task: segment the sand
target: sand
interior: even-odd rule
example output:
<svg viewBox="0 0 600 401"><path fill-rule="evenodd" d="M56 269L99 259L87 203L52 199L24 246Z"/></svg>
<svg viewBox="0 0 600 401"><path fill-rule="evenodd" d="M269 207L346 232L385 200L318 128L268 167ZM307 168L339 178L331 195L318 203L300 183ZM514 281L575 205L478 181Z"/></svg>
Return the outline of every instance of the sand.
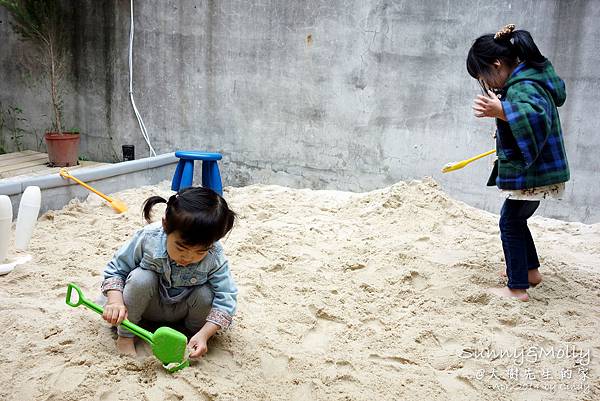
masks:
<svg viewBox="0 0 600 401"><path fill-rule="evenodd" d="M0 278L0 368L0 400L476 400L600 400L599 328L600 314L600 225L585 225L535 217L530 224L541 258L544 283L530 292L530 303L491 297L485 288L504 284L498 273L504 267L497 225L498 216L468 206L449 197L432 180L424 179L362 194L258 185L241 188L226 188L225 196L240 218L232 233L223 241L240 293L234 327L210 340L207 357L170 376L142 344L138 359L115 355L114 332L92 311L67 307L64 300L68 281L78 283L89 298L96 298L103 268L114 252L142 223L140 203L151 194L170 195L167 184L128 190L114 195L129 204L129 212L119 216L94 196L40 216L29 250L34 259Z"/></svg>

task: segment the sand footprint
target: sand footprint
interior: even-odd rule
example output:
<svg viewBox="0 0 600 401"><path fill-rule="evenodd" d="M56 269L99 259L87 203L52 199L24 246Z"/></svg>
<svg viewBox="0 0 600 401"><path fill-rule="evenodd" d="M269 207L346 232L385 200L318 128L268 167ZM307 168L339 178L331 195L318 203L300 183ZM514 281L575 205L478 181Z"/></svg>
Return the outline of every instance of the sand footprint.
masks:
<svg viewBox="0 0 600 401"><path fill-rule="evenodd" d="M463 375L457 374L454 372L436 372L436 377L441 386L443 387L450 399L480 399L476 387L471 383L471 379Z"/></svg>
<svg viewBox="0 0 600 401"><path fill-rule="evenodd" d="M370 354L368 359L382 363L381 362L396 369L399 369L403 367L403 365L418 365L418 363L410 359L403 356L395 355L390 355Z"/></svg>
<svg viewBox="0 0 600 401"><path fill-rule="evenodd" d="M265 211L260 211L256 216L257 220L262 221L264 221L269 219L272 217L272 213Z"/></svg>
<svg viewBox="0 0 600 401"><path fill-rule="evenodd" d="M315 391L315 386L311 383L300 383L293 392L291 396L291 401L309 401L316 400L314 393Z"/></svg>
<svg viewBox="0 0 600 401"><path fill-rule="evenodd" d="M51 388L59 389L63 392L66 392L74 390L85 380L86 376L86 368L79 366L65 366L61 370L52 377L49 381L51 384Z"/></svg>
<svg viewBox="0 0 600 401"><path fill-rule="evenodd" d="M414 341L417 343L427 347L431 349L434 348L440 348L441 344L440 340L432 330L426 330L421 332L415 337Z"/></svg>
<svg viewBox="0 0 600 401"><path fill-rule="evenodd" d="M486 305L490 302L491 297L489 293L485 291L477 291L470 294L469 294L463 298L463 301L467 303L471 303L475 304Z"/></svg>
<svg viewBox="0 0 600 401"><path fill-rule="evenodd" d="M206 363L213 364L227 370L233 371L239 369L239 362L236 362L233 357L233 353L227 349L219 348L213 345L209 350L209 352L202 358Z"/></svg>
<svg viewBox="0 0 600 401"><path fill-rule="evenodd" d="M418 291L420 291L430 287L428 279L417 271L411 271L401 280L409 285L413 288Z"/></svg>
<svg viewBox="0 0 600 401"><path fill-rule="evenodd" d="M101 393L99 399L101 401L117 401L121 400L121 399L120 395L116 392L112 391L108 391Z"/></svg>
<svg viewBox="0 0 600 401"><path fill-rule="evenodd" d="M303 339L301 346L305 351L312 353L322 353L328 350L332 339L335 338L336 334L341 331L346 327L344 324L324 319L317 318L317 322L314 327L310 329Z"/></svg>
<svg viewBox="0 0 600 401"><path fill-rule="evenodd" d="M186 381L188 380L178 380L174 384L172 376L160 376L156 384L144 392L145 397L143 398L149 401L206 401L214 399L202 391L195 388Z"/></svg>
<svg viewBox="0 0 600 401"><path fill-rule="evenodd" d="M264 354L260 356L260 361L262 373L264 377L269 378L281 378L286 376L289 372L288 365L288 358L284 356L273 356L269 354Z"/></svg>
<svg viewBox="0 0 600 401"><path fill-rule="evenodd" d="M385 326L383 322L379 319L369 319L371 320L366 320L362 322L363 326L368 329L372 330L375 333L380 333L384 331L385 330Z"/></svg>
<svg viewBox="0 0 600 401"><path fill-rule="evenodd" d="M460 369L464 366L464 361L461 357L465 348L469 346L469 344L457 340L455 336L448 336L436 335L432 333L425 332L417 338L422 338L421 342L429 346L428 356L429 362L433 368L439 371L454 371Z"/></svg>

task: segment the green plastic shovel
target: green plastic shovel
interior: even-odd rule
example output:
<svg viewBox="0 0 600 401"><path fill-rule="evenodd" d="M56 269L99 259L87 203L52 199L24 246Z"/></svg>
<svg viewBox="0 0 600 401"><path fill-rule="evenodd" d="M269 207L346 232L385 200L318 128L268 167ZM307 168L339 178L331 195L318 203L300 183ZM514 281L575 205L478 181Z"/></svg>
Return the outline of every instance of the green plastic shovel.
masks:
<svg viewBox="0 0 600 401"><path fill-rule="evenodd" d="M128 320L124 320L121 324L125 328L151 345L153 353L163 364L164 368L171 373L189 366L189 361L185 355L187 343L187 339L185 335L169 327L161 327L152 333L136 325ZM69 306L76 307L80 305L84 305L95 312L101 315L103 314L103 308L96 304L86 299L78 286L72 283L69 283L66 296L66 302ZM74 301L71 298L73 288L78 293L78 300Z"/></svg>

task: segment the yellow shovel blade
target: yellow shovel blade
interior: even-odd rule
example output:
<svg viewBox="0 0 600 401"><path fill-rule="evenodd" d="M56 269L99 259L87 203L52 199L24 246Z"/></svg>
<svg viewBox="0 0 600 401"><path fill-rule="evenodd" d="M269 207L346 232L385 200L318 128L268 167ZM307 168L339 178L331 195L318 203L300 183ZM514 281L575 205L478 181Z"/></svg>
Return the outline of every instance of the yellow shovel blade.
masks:
<svg viewBox="0 0 600 401"><path fill-rule="evenodd" d="M127 211L128 209L127 205L123 202L114 198L112 198L112 202L110 202L110 204L113 208L113 209L119 213L123 213Z"/></svg>

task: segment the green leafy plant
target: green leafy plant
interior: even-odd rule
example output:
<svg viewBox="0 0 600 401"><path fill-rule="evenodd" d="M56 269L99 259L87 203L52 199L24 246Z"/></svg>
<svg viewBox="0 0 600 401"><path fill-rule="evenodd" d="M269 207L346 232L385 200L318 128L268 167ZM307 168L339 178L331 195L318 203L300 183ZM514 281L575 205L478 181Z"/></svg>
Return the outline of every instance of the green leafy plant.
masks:
<svg viewBox="0 0 600 401"><path fill-rule="evenodd" d="M23 110L18 107L12 106L5 106L0 103L0 153L7 153L8 151L7 144L4 137L8 136L13 143L17 151L22 151L23 147L22 138L27 131L21 126L28 121L23 116Z"/></svg>
<svg viewBox="0 0 600 401"><path fill-rule="evenodd" d="M64 22L64 11L59 0L0 0L0 5L9 11L13 19L11 24L15 32L20 35L21 39L32 44L35 50L34 58L44 69L47 76L52 108L52 130L59 133L63 133L62 112L62 83L65 71L65 57L67 45L67 40Z"/></svg>

